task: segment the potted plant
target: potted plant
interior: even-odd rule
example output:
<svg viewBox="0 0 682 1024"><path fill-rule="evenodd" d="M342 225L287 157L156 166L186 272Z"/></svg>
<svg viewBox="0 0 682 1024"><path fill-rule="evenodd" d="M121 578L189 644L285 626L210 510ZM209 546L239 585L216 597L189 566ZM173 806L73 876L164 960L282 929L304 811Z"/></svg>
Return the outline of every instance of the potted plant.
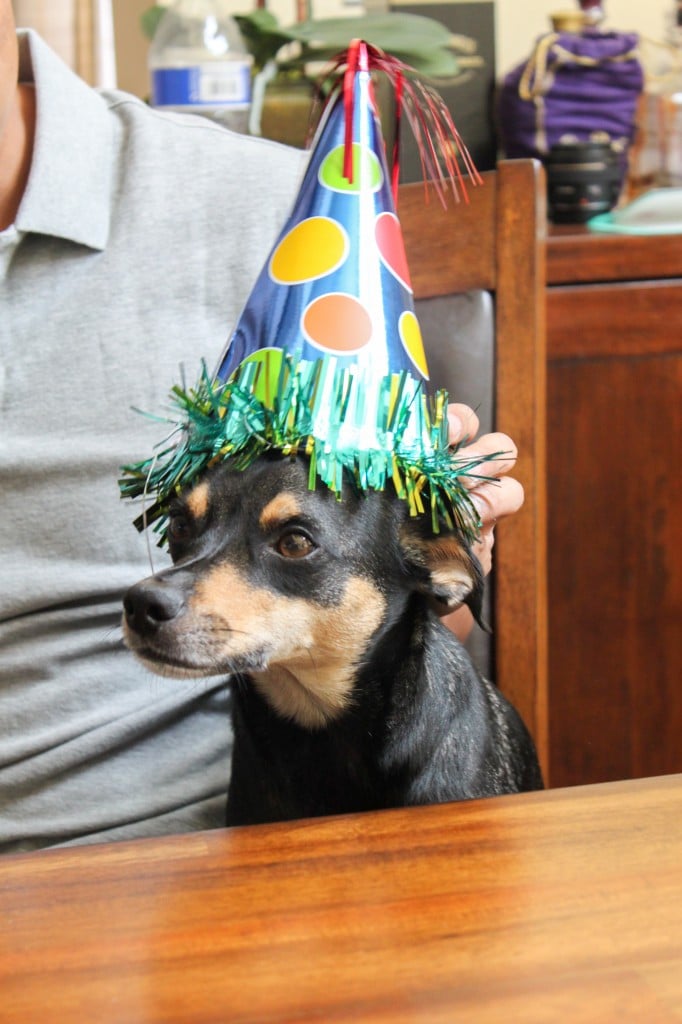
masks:
<svg viewBox="0 0 682 1024"><path fill-rule="evenodd" d="M254 60L253 104L250 126L251 132L300 146L305 141L316 76L321 66L347 47L352 39L360 37L403 61L427 78L451 81L478 62L477 57L461 52L459 40L443 25L434 19L404 12L391 12L359 16L315 19L309 17L284 27L268 9L258 8L235 18ZM165 9L165 5L156 4L145 11L140 18L143 31L150 40Z"/></svg>

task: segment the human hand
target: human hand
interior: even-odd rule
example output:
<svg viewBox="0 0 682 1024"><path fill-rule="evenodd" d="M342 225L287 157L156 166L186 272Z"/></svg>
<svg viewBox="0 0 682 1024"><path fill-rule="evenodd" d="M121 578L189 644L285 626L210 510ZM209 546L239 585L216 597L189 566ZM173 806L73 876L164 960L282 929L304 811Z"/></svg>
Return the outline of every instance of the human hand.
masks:
<svg viewBox="0 0 682 1024"><path fill-rule="evenodd" d="M517 456L517 448L511 438L501 433L492 433L477 437L479 426L478 417L472 409L462 404L452 404L448 406L449 438L451 444L465 443L458 453L466 457L487 456L500 452L505 453L499 458L488 461L481 466L475 476L462 479L479 514L482 523L478 539L471 549L480 562L483 573L487 575L492 567L492 555L494 543L494 529L498 520L519 510L523 504L524 494L522 485L514 477L507 475L513 470ZM481 476L490 477L490 481L480 479Z"/></svg>

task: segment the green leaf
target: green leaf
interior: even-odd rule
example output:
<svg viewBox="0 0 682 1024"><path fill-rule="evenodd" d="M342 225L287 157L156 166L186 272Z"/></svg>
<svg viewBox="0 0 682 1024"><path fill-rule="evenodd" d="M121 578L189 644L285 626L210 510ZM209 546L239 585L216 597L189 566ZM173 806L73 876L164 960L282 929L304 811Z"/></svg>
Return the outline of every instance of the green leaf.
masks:
<svg viewBox="0 0 682 1024"><path fill-rule="evenodd" d="M161 19L167 8L164 6L157 4L143 11L140 17L140 25L143 33L147 38L151 40Z"/></svg>
<svg viewBox="0 0 682 1024"><path fill-rule="evenodd" d="M253 56L257 67L264 67L267 62L275 57L282 46L290 42L290 36L280 26L276 17L269 11L262 9L257 9L245 15L234 15L249 51Z"/></svg>
<svg viewBox="0 0 682 1024"><path fill-rule="evenodd" d="M345 49L353 38L360 38L413 66L419 72L430 77L452 78L459 73L459 64L451 46L451 31L434 19L402 12L367 15L360 18L340 18L316 19L289 26L284 30L292 40L300 42L304 48L299 63L314 60L330 60L341 50Z"/></svg>
<svg viewBox="0 0 682 1024"><path fill-rule="evenodd" d="M451 31L433 19L418 15L397 13L371 14L356 18L337 18L317 19L288 26L286 30L292 38L316 47L344 49L353 38L360 38L389 52L413 50L422 51L431 47L449 47Z"/></svg>

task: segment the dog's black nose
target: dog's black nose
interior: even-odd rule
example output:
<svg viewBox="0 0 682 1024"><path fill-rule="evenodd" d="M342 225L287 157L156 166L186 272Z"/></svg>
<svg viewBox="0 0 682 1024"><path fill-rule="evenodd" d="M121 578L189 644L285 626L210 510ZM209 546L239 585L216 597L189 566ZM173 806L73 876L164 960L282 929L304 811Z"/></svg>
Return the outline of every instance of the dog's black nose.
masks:
<svg viewBox="0 0 682 1024"><path fill-rule="evenodd" d="M176 587L155 577L142 581L131 587L124 596L123 603L126 619L131 629L142 635L155 632L160 626L173 620L183 609L185 605L184 594Z"/></svg>

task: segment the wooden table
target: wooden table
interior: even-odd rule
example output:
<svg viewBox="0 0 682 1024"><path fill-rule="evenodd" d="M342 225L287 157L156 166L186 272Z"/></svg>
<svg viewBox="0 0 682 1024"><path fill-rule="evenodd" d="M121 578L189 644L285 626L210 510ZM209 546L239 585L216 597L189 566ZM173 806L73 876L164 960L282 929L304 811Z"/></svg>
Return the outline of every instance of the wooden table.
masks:
<svg viewBox="0 0 682 1024"><path fill-rule="evenodd" d="M0 1021L25 1024L187 1022L281 1021L504 1024L546 1022L655 1024L682 1021L682 775L489 800L16 856L0 860Z"/></svg>

